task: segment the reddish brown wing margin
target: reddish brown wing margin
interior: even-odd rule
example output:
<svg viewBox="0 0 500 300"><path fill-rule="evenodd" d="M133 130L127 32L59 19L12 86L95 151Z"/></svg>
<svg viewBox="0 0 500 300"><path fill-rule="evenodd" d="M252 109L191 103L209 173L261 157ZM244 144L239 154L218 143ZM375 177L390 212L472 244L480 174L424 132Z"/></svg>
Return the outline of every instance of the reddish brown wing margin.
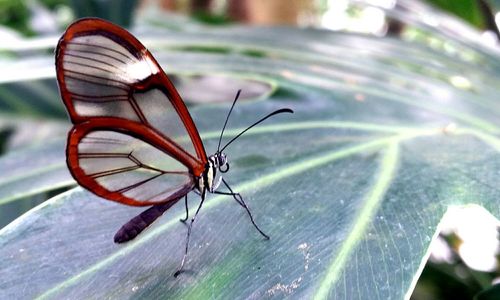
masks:
<svg viewBox="0 0 500 300"><path fill-rule="evenodd" d="M152 201L143 200L139 201L119 191L109 190L102 186L80 166L79 144L87 134L97 131L114 131L133 137L150 145L178 161L188 169L192 179L201 175L204 170L207 160L205 151L197 129L184 103L173 85L151 54L138 40L125 30L111 23L95 18L88 18L77 21L70 26L59 41L56 52L56 63L57 77L62 98L74 126L68 135L67 156L68 166L74 178L84 187L104 198L130 205L141 206L163 203L174 200L187 193L194 187L194 181L179 185L177 190L173 191L163 199ZM146 92L154 89L161 91L182 122L177 126L184 127L191 141L195 153L186 150L160 128L156 128L141 109L141 105L134 99L133 94ZM128 113L115 107L106 108L117 103L127 103L133 113ZM76 58L69 63L78 67L68 70L65 66L65 56ZM76 46L81 47L71 51L67 54L67 48ZM74 103L85 103L85 109L80 108Z"/></svg>
<svg viewBox="0 0 500 300"><path fill-rule="evenodd" d="M126 196L125 192L120 190L114 191L107 189L97 181L97 177L89 175L81 166L82 154L79 150L79 146L89 133L92 133L108 131L120 133L139 139L149 145L155 145L156 148L177 158L179 162L186 166L196 165L197 161L192 160L178 152L180 150L157 133L144 125L133 122L121 120L117 118L98 118L77 125L73 127L69 134L67 148L67 161L70 171L79 184L97 195L107 199L129 205L138 206L145 206L163 203L173 200L177 200L193 189L193 176L189 174L190 180L173 191L164 198L158 201L139 201L135 198ZM117 153L105 153L102 157L109 160L113 159L112 154L116 159ZM163 176L169 176L160 172L156 175ZM150 180L146 179L141 185ZM152 175L150 179L156 179ZM111 170L107 173L114 171Z"/></svg>

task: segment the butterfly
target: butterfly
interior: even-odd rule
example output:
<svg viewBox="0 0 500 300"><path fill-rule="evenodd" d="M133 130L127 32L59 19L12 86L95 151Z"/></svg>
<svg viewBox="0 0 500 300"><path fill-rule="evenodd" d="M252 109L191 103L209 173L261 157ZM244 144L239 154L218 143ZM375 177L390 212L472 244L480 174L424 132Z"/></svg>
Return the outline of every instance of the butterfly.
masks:
<svg viewBox="0 0 500 300"><path fill-rule="evenodd" d="M188 225L184 254L179 268L173 276L179 275L183 270L187 255L192 226L205 200L207 193L229 195L246 210L253 225L264 238L270 239L256 224L250 211L242 196L233 191L221 175L229 171L229 162L224 152L225 148L245 132L273 115L284 113L293 113L292 109L283 108L266 115L234 137L221 149L221 142L228 120L241 91L237 93L222 128L217 150L213 155L207 156L201 138L185 104L173 84L149 51L131 34L121 27L97 18L85 18L72 23L60 39L56 49L56 71L61 97L73 125L68 134L66 153L68 167L73 177L81 186L100 197L131 206L151 206L149 208L123 225L114 236L114 242L121 243L132 240L166 211L181 199L185 199L186 215L182 222L186 222L189 217L187 195L192 191L200 195L201 200L195 213ZM227 188L226 192L217 190L221 184Z"/></svg>

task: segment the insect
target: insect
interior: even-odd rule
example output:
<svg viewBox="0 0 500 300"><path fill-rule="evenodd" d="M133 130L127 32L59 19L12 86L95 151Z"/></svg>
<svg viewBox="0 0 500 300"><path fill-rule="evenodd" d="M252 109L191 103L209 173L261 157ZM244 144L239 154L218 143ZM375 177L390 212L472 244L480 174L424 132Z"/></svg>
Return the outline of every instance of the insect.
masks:
<svg viewBox="0 0 500 300"><path fill-rule="evenodd" d="M264 238L270 239L256 224L248 207L241 195L233 191L221 175L229 170L228 160L223 151L235 140L250 129L273 115L294 112L287 108L277 110L265 116L235 136L221 148L221 142L228 120L240 93L238 92L227 116L220 135L217 151L213 155L207 156L197 129L184 103L172 83L148 50L133 36L121 27L97 18L84 18L70 25L59 41L56 51L56 71L61 96L74 126L69 130L66 150L68 167L75 180L83 187L102 198L133 206L152 206L120 227L114 238L115 243L122 243L133 239L167 210L184 197L187 216L181 222L186 222L189 217L187 194L193 191L202 197L194 215L188 225L184 253L180 266L173 276L179 275L183 270L187 255L192 226L205 200L207 193L229 195L246 210L253 225ZM222 184L227 188L226 192L216 190Z"/></svg>

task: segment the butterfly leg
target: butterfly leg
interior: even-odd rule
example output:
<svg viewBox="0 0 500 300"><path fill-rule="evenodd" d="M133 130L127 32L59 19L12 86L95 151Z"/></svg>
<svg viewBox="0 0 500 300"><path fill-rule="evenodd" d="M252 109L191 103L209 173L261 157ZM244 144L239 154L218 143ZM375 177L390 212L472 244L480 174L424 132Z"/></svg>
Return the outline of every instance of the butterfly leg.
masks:
<svg viewBox="0 0 500 300"><path fill-rule="evenodd" d="M233 192L233 191L225 180L222 177L222 181L227 188L231 192L229 193L215 191L214 193L218 194L229 195L233 197L236 202L246 210L248 214L253 225L258 231L265 239L270 239L270 237L261 230L255 222L252 214L247 204L245 203L241 194Z"/></svg>
<svg viewBox="0 0 500 300"><path fill-rule="evenodd" d="M179 220L182 222L185 223L188 219L189 215L188 204L187 198L187 194L186 193L185 200L185 204L186 214L185 218Z"/></svg>
<svg viewBox="0 0 500 300"><path fill-rule="evenodd" d="M176 277L183 272L183 269L188 252L189 241L192 227L195 220L204 202L206 193L206 190L204 189L201 194L201 201L199 205L193 218L192 218L190 223L188 227L188 231L187 233L185 247L185 251L179 269L174 273L174 277Z"/></svg>

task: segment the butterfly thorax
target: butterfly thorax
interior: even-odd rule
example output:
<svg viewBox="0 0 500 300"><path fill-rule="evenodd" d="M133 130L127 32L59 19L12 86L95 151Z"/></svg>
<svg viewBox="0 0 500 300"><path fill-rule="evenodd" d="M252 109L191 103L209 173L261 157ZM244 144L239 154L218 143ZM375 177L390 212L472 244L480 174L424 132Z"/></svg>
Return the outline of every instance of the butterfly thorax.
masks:
<svg viewBox="0 0 500 300"><path fill-rule="evenodd" d="M196 188L201 194L205 188L207 190L210 192L214 192L219 186L222 180L221 173L225 173L229 170L229 166L226 155L223 153L219 153L217 152L209 157L203 173L198 179Z"/></svg>

